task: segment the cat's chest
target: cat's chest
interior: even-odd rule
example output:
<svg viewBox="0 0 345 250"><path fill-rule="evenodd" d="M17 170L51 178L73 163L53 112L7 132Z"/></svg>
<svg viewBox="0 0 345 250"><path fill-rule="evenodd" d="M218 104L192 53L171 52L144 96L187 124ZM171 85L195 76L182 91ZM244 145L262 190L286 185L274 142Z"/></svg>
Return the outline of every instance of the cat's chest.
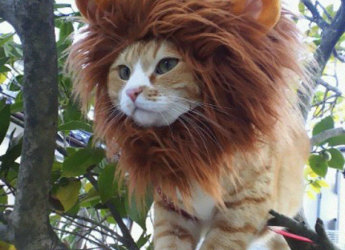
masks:
<svg viewBox="0 0 345 250"><path fill-rule="evenodd" d="M199 219L202 220L208 220L212 219L214 213L215 207L215 201L210 195L206 193L198 186L196 186L192 195L192 202L195 216Z"/></svg>

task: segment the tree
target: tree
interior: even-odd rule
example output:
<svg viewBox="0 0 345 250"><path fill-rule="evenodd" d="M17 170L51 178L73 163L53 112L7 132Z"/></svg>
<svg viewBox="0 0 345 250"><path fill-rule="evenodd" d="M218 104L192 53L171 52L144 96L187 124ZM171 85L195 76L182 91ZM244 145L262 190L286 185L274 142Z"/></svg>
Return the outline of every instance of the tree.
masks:
<svg viewBox="0 0 345 250"><path fill-rule="evenodd" d="M70 79L62 73L66 57L65 51L71 43L70 34L82 26L70 4L54 4L54 0L0 0L0 16L14 27L15 32L0 34L0 94L3 98L0 103L0 143L8 147L5 153L0 156L0 209L2 213L0 217L0 249L10 249L12 243L19 249L80 249L85 246L109 249L137 249L143 246L151 247L151 236L145 222L150 216L149 210L152 200L148 198L145 209L137 209L134 202L128 201L128 190L115 177L115 166L106 160L101 142L91 144L92 120L84 118L72 96ZM332 67L345 62L345 0L334 0L332 4L324 6L318 1L302 0L299 7L303 17L299 22L308 22L307 34L310 44L316 47L314 55L318 65L310 65L314 71L314 86L315 94L312 100L307 96L301 96L305 103L304 115L313 114L312 152L306 177L311 187L318 191L324 184L323 178L330 167L343 170L344 159L337 146L345 144L345 131L342 127L335 128L344 117L345 102L338 87L339 76ZM10 127L10 123L24 128L24 136L18 135ZM134 240L133 231L140 227L139 239ZM60 32L55 40L54 27ZM2 141L8 133L9 142ZM16 41L15 35L19 36L21 43ZM10 203L15 196L15 204Z"/></svg>

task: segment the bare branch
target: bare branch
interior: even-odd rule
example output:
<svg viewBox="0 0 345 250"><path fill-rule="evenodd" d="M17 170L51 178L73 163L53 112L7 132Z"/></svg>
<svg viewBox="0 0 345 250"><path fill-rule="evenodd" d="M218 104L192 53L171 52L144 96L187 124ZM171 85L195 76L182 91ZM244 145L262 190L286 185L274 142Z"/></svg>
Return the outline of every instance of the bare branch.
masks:
<svg viewBox="0 0 345 250"><path fill-rule="evenodd" d="M326 8L318 1L317 2L316 0L315 5L320 7L323 11L327 18L331 21L333 20L333 19L329 13L328 12Z"/></svg>
<svg viewBox="0 0 345 250"><path fill-rule="evenodd" d="M342 94L342 92L337 88L329 84L323 80L322 79L318 79L317 83L323 86L328 90L326 91L330 90L336 93L337 96L341 96Z"/></svg>
<svg viewBox="0 0 345 250"><path fill-rule="evenodd" d="M113 203L110 201L109 201L104 204L107 206L111 213L113 217L116 221L123 235L123 239L122 243L130 250L138 250L138 248L135 243L128 229L124 223L122 217L121 217ZM91 183L96 190L98 190L98 187L97 182L90 173L87 173L85 176Z"/></svg>
<svg viewBox="0 0 345 250"><path fill-rule="evenodd" d="M336 49L333 50L333 55L340 61L343 63L345 63L345 56L344 55L340 55Z"/></svg>
<svg viewBox="0 0 345 250"><path fill-rule="evenodd" d="M86 240L98 246L98 247L102 247L102 249L111 250L111 248L105 245L94 236L93 235L89 235L90 237L85 236L85 235L80 234L74 231L71 231L63 229L58 228L54 228L54 230L69 234L70 235L74 235ZM93 239L89 238L92 237Z"/></svg>
<svg viewBox="0 0 345 250"><path fill-rule="evenodd" d="M320 74L323 70L335 46L339 39L345 31L345 1L343 0L342 1L341 5L339 8L332 22L329 26L323 30L323 32L321 36L321 42L316 52L315 57L319 65L319 72Z"/></svg>
<svg viewBox="0 0 345 250"><path fill-rule="evenodd" d="M311 21L315 22L319 27L323 29L329 26L329 25L321 16L317 9L310 0L301 0L302 2L308 9L311 13L313 18L312 19Z"/></svg>
<svg viewBox="0 0 345 250"><path fill-rule="evenodd" d="M315 21L322 29L323 26L323 31L321 35L321 42L319 46L314 54L315 62L317 63L312 63L309 68L313 76L312 83L311 90L314 90L320 83L324 85L322 81L320 81L320 77L326 65L326 64L332 53L336 44L344 32L345 30L345 0L342 0L341 5L338 10L331 24L327 24L322 18L316 8L310 0L301 0L305 5L311 12ZM300 94L301 107L302 115L306 119L311 106L312 96L309 92L308 94ZM333 87L331 86L327 85L327 87ZM322 19L323 21L319 21Z"/></svg>
<svg viewBox="0 0 345 250"><path fill-rule="evenodd" d="M88 222L101 228L109 233L114 235L119 241L123 241L122 237L113 230L94 220L84 217L76 215L70 215L66 214L64 215L63 215L66 219L71 220L72 218L75 219L79 219Z"/></svg>
<svg viewBox="0 0 345 250"><path fill-rule="evenodd" d="M342 135L345 135L345 129L341 127L339 128L335 128L326 130L316 135L311 138L311 145L314 146L315 146L325 141L330 138Z"/></svg>
<svg viewBox="0 0 345 250"><path fill-rule="evenodd" d="M293 233L307 238L313 241L314 244L293 240L294 239L285 238L291 249L292 250L299 250L303 249L308 250L340 250L336 246L332 244L332 243L327 236L323 226L323 222L319 219L317 221L315 227L315 232L307 227L303 222L299 222L295 220L290 218L271 210L270 214L274 216L268 222L268 226L278 226L287 227L288 231Z"/></svg>

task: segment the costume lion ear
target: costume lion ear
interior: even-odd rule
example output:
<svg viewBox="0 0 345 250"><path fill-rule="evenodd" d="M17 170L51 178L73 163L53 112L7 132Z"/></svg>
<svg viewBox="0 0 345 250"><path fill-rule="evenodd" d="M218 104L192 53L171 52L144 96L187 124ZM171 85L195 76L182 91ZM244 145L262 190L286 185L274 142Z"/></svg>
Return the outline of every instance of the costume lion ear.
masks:
<svg viewBox="0 0 345 250"><path fill-rule="evenodd" d="M243 14L251 16L255 19L268 30L275 26L278 21L280 17L281 11L281 0L233 0L233 12L236 14Z"/></svg>
<svg viewBox="0 0 345 250"><path fill-rule="evenodd" d="M102 10L105 4L106 0L76 0L76 3L77 7L83 16L87 19L93 19L96 15L97 12L98 14L101 8Z"/></svg>

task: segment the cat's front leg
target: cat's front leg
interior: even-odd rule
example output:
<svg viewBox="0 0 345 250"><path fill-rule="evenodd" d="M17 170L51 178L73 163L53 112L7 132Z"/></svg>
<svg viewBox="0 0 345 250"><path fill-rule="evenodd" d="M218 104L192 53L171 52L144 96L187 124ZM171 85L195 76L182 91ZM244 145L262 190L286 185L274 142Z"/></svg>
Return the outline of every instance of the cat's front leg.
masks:
<svg viewBox="0 0 345 250"><path fill-rule="evenodd" d="M225 199L225 204L226 208L219 209L215 215L210 229L206 236L201 248L201 250L246 250L257 237L265 231L267 221L269 217L269 210L272 209L272 193L270 190L270 181L268 176L264 175L260 176L255 184L249 187L245 187L235 194L228 195Z"/></svg>
<svg viewBox="0 0 345 250"><path fill-rule="evenodd" d="M242 205L238 205L225 211L219 211L215 218L210 230L206 236L201 248L201 250L246 250L256 237L264 231L267 219L268 219L269 203L268 201L262 201L260 205L255 203L247 204L249 203L243 203Z"/></svg>
<svg viewBox="0 0 345 250"><path fill-rule="evenodd" d="M186 218L179 214L175 212L170 210L165 206L164 202L155 202L154 207L154 249L157 250L194 250L199 240L200 234L200 226L198 221L192 220Z"/></svg>

